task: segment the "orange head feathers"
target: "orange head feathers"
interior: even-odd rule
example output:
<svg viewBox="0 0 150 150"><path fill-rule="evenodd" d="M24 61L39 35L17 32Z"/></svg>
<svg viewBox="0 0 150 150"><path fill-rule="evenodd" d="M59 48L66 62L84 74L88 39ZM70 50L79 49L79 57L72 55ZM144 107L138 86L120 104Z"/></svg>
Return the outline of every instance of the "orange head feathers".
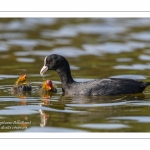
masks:
<svg viewBox="0 0 150 150"><path fill-rule="evenodd" d="M44 89L48 91L49 90L51 90L53 85L51 80L47 80L43 82L42 89Z"/></svg>
<svg viewBox="0 0 150 150"><path fill-rule="evenodd" d="M20 76L17 80L15 84L16 85L26 84L26 74L24 74Z"/></svg>
<svg viewBox="0 0 150 150"><path fill-rule="evenodd" d="M55 86L51 80L47 80L43 82L42 86L41 91L48 91L57 92L57 90Z"/></svg>
<svg viewBox="0 0 150 150"><path fill-rule="evenodd" d="M19 92L29 91L29 93L32 89L31 86L27 83L26 78L26 74L22 74L17 80L15 83L15 84L12 89L12 94L16 94L14 95L19 94Z"/></svg>

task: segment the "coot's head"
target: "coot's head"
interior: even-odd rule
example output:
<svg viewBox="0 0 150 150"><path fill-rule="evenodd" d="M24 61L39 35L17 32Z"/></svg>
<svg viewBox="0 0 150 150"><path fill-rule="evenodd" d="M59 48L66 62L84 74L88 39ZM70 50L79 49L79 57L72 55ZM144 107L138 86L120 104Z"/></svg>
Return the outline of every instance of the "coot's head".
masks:
<svg viewBox="0 0 150 150"><path fill-rule="evenodd" d="M44 65L41 70L40 73L42 75L48 70L56 70L62 67L62 66L66 66L66 64L68 64L67 60L62 56L55 54L51 54L53 55L46 56L44 60Z"/></svg>
<svg viewBox="0 0 150 150"><path fill-rule="evenodd" d="M25 81L26 79L26 74L22 74L19 78L18 80L21 81Z"/></svg>
<svg viewBox="0 0 150 150"><path fill-rule="evenodd" d="M53 85L52 81L51 80L47 80L43 82L42 89L47 90L51 90Z"/></svg>
<svg viewBox="0 0 150 150"><path fill-rule="evenodd" d="M26 74L21 75L18 79L17 78L16 85L22 84L26 82Z"/></svg>

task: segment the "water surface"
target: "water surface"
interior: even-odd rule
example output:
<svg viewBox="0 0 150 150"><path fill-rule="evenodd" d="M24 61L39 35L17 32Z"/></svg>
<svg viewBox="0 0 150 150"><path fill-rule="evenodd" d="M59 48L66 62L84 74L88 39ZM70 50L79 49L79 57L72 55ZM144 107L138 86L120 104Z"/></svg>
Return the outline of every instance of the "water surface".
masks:
<svg viewBox="0 0 150 150"><path fill-rule="evenodd" d="M60 78L55 71L48 71L42 78L39 73L42 66L45 56L55 53L64 56L69 61L73 78L77 81L86 81L99 78L107 78L111 77L118 78L130 78L145 81L150 81L150 44L149 40L150 28L150 18L91 18L32 18L8 19L0 18L0 58L1 62L0 73L0 132L80 132L78 133L86 132L150 132L150 87L146 88L143 94L126 95L105 97L101 96L70 96L62 94ZM16 80L22 74L26 74L28 82L32 85L32 92L24 95L12 95L11 90ZM45 99L36 91L45 79L51 79L57 86L58 92Z"/></svg>

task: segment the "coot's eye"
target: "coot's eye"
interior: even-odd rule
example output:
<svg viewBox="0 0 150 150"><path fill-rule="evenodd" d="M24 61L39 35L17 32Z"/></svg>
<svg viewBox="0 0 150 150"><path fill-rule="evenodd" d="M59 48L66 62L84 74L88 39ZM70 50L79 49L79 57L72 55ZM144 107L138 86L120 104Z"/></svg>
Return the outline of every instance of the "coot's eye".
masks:
<svg viewBox="0 0 150 150"><path fill-rule="evenodd" d="M47 64L50 64L50 60L47 60Z"/></svg>

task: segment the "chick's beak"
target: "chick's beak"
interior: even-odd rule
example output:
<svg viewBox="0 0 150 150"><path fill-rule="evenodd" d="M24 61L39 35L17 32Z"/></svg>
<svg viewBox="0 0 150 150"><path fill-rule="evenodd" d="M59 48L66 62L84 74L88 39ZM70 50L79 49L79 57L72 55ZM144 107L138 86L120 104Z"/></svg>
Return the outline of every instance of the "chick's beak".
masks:
<svg viewBox="0 0 150 150"><path fill-rule="evenodd" d="M43 75L48 69L48 67L47 66L43 66L40 72L40 75L43 76Z"/></svg>

